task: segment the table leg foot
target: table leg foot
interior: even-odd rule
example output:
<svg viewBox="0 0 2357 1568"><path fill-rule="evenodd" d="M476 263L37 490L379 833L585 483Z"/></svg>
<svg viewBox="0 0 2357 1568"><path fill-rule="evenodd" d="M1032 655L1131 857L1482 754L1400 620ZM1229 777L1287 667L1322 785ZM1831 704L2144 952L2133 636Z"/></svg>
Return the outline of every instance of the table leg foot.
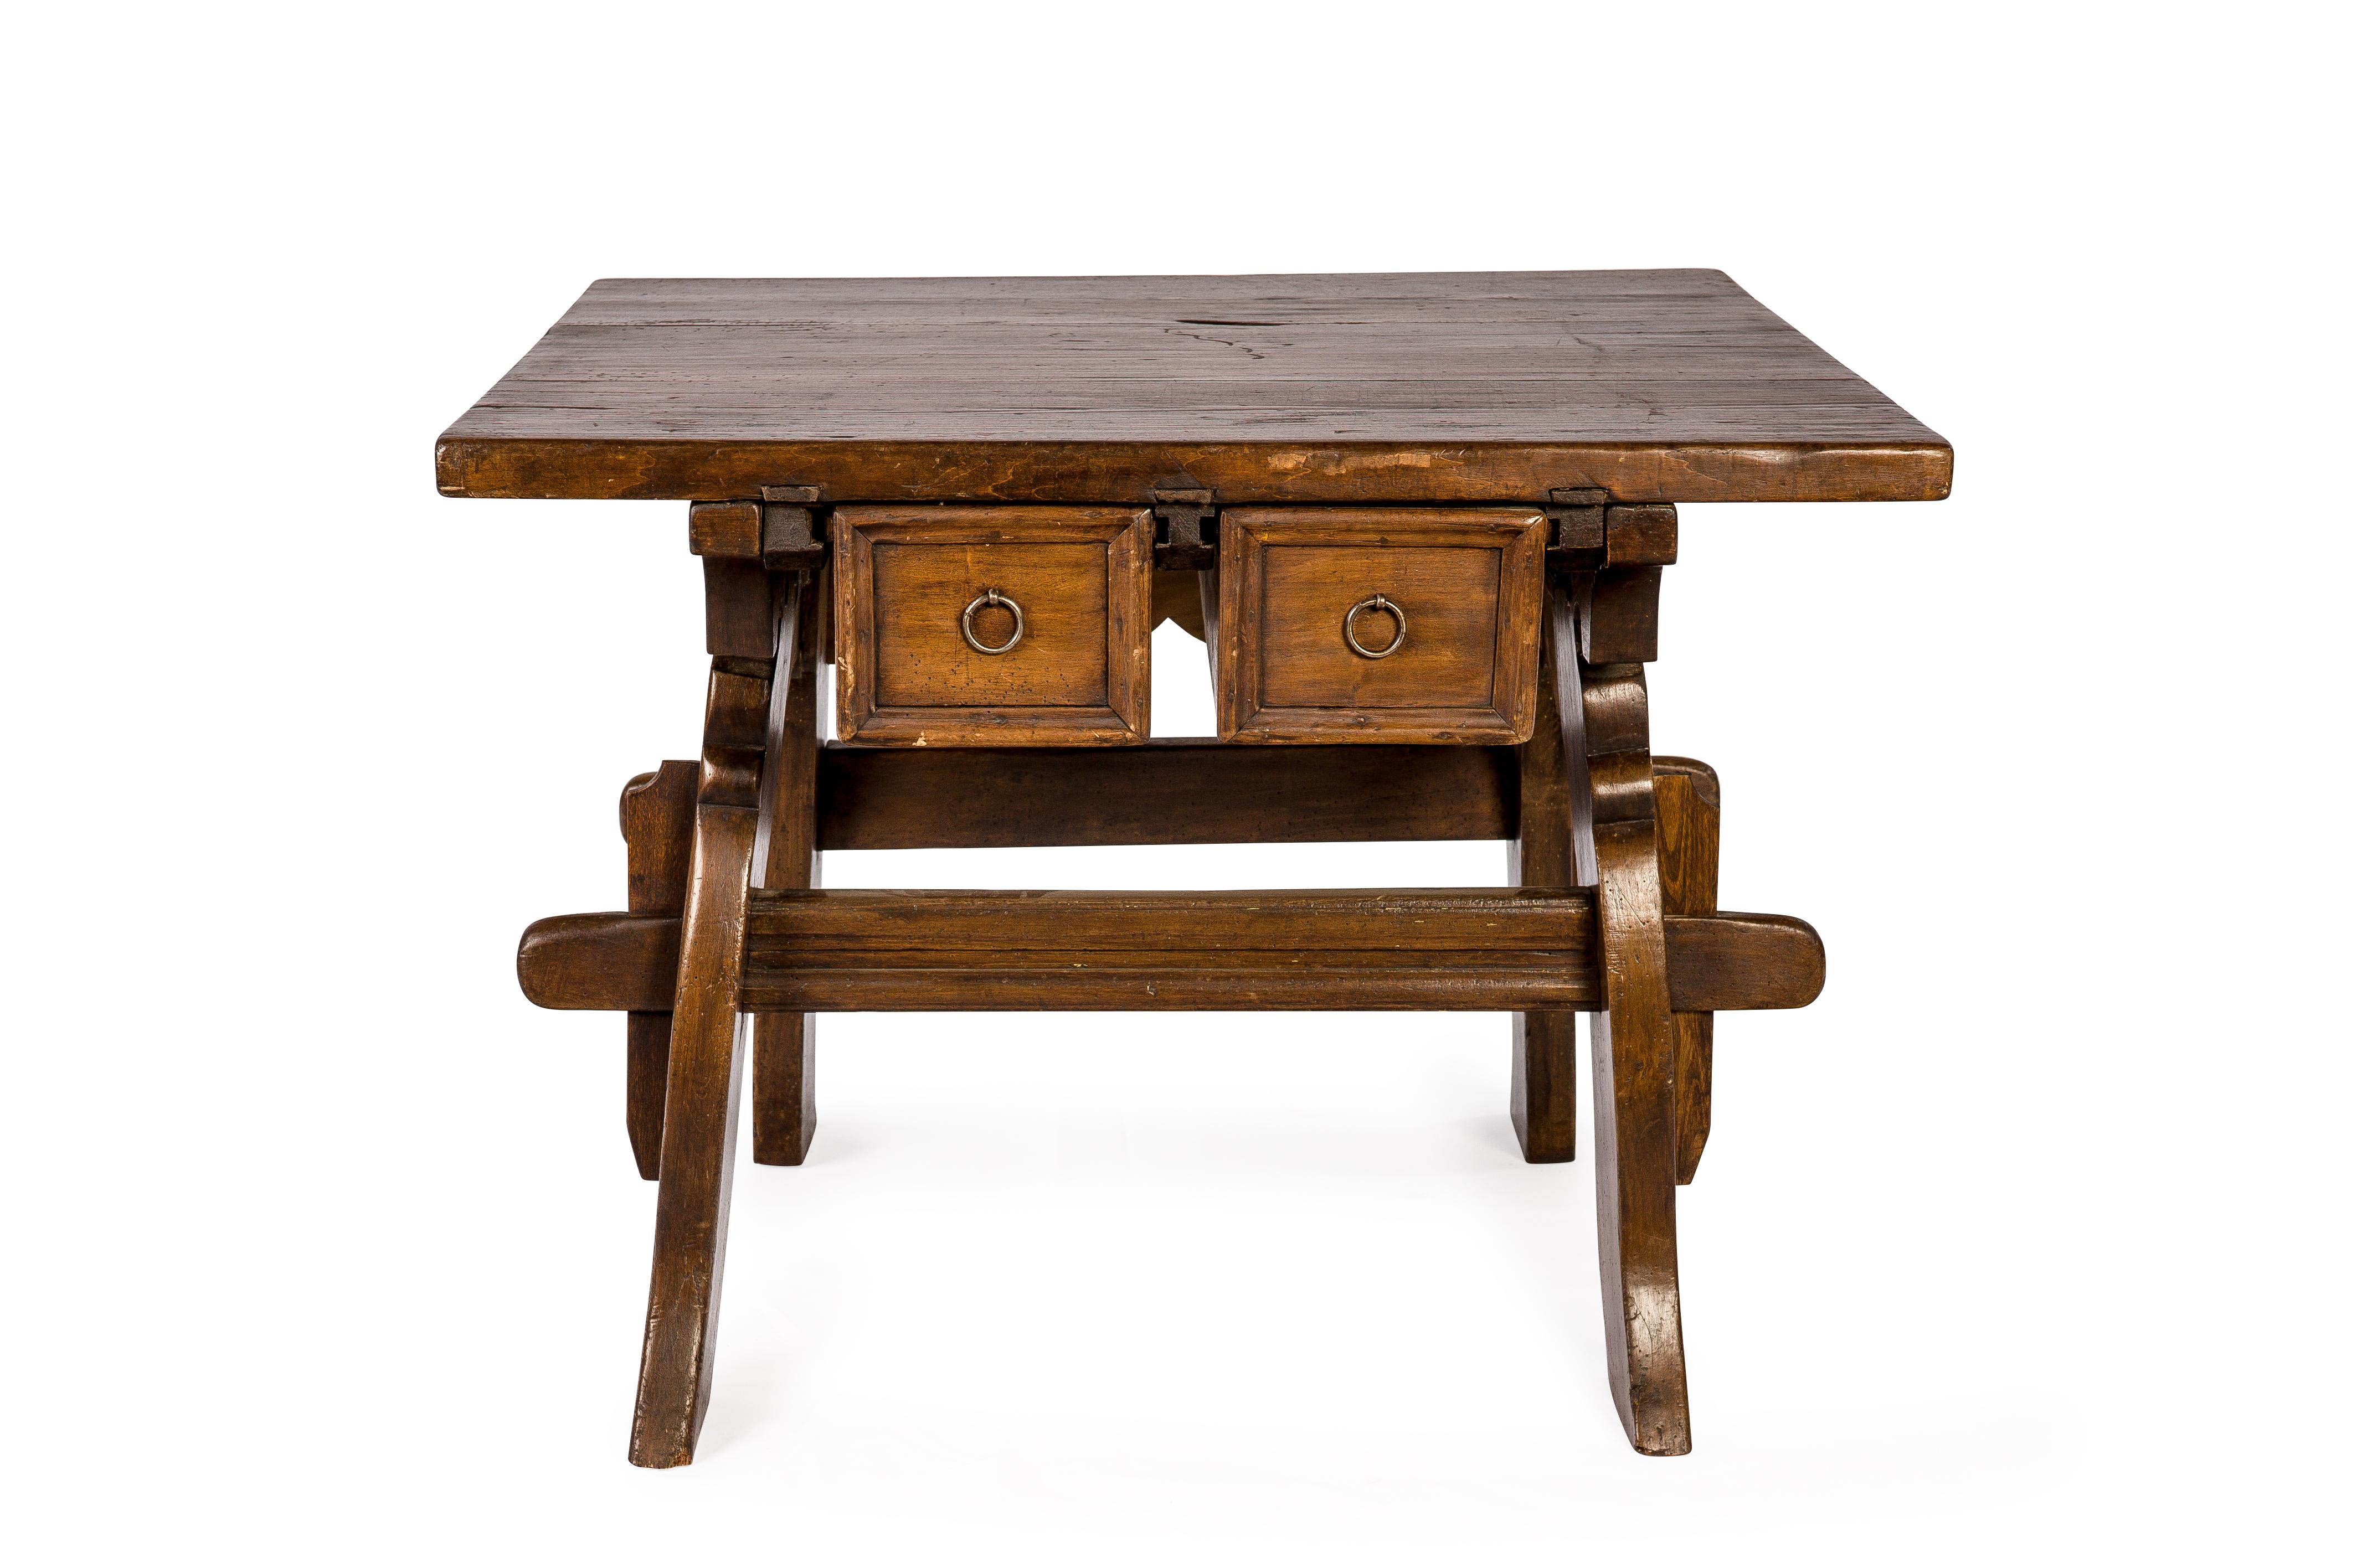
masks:
<svg viewBox="0 0 2357 1568"><path fill-rule="evenodd" d="M1579 1072L1573 1013L1518 1014L1514 1016L1510 1081L1510 1118L1523 1158L1531 1164L1566 1163L1577 1158L1577 1090Z"/></svg>
<svg viewBox="0 0 2357 1568"><path fill-rule="evenodd" d="M1677 1165L1675 1100L1676 1034L1669 1004L1666 940L1644 673L1641 663L1589 664L1582 657L1572 598L1559 585L1551 598L1552 651L1571 789L1573 845L1580 880L1595 885L1604 1008L1590 1015L1596 1111L1596 1166L1599 1264L1611 1391L1631 1443L1640 1453L1676 1455L1691 1449L1674 1229Z"/></svg>
<svg viewBox="0 0 2357 1568"><path fill-rule="evenodd" d="M815 1133L815 1015L761 1014L753 1015L754 1075L751 1115L754 1130L754 1161L766 1165L799 1165L805 1159Z"/></svg>

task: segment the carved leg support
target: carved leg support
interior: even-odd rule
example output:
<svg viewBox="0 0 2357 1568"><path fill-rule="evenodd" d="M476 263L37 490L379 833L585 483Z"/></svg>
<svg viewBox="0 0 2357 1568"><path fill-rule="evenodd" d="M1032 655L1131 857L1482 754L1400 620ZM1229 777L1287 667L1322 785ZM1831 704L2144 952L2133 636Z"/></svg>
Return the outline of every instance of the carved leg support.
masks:
<svg viewBox="0 0 2357 1568"><path fill-rule="evenodd" d="M1575 885L1569 791L1561 714L1552 677L1552 656L1543 640L1536 719L1532 739L1519 749L1520 802L1516 838L1508 844L1508 882L1516 886L1567 886ZM1510 1088L1510 1117L1524 1159L1531 1163L1566 1163L1577 1155L1577 1064L1573 1012L1514 1015Z"/></svg>
<svg viewBox="0 0 2357 1568"><path fill-rule="evenodd" d="M1605 1007L1590 1015L1594 1073L1599 1262L1610 1378L1614 1399L1632 1444L1641 1453L1674 1455L1691 1449L1675 1243L1676 1130L1674 1101L1676 1034L1672 1019L1646 693L1642 666L1627 656L1652 657L1650 613L1641 640L1622 635L1620 585L1608 567L1592 585L1556 585L1550 596L1551 648L1571 787L1574 854L1580 881L1595 885Z"/></svg>
<svg viewBox="0 0 2357 1568"><path fill-rule="evenodd" d="M798 591L797 632L790 669L782 663L772 693L765 781L764 839L756 852L757 885L766 888L803 888L820 886L820 856L816 847L817 757L823 736L817 685L821 621L814 577ZM815 1132L815 1015L762 1013L752 1019L754 1160L762 1165L792 1165L802 1163Z"/></svg>
<svg viewBox="0 0 2357 1568"><path fill-rule="evenodd" d="M1671 917L1708 916L1717 912L1720 803L1718 779L1708 766L1687 758L1656 757L1653 764L1664 915ZM1711 1125L1711 1078L1715 1014L1682 1012L1674 1015L1676 1041L1675 1091L1679 1185L1692 1182Z"/></svg>
<svg viewBox="0 0 2357 1568"><path fill-rule="evenodd" d="M673 1022L650 1303L630 1458L640 1466L667 1467L690 1462L707 1405L724 1258L742 1053L738 1010L746 908L761 824L762 768L774 666L769 661L718 656L714 661ZM777 673L790 680L800 619L798 596L789 595L776 622Z"/></svg>

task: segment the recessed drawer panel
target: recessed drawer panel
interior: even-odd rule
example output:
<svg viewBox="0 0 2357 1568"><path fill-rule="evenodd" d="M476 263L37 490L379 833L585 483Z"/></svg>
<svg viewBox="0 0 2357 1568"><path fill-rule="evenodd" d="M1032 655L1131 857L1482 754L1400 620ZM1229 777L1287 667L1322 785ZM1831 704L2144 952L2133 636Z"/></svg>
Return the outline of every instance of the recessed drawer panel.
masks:
<svg viewBox="0 0 2357 1568"><path fill-rule="evenodd" d="M1520 743L1529 738L1534 717L1546 521L1534 509L1233 509L1222 514L1216 664L1220 724L1224 737L1249 742Z"/></svg>
<svg viewBox="0 0 2357 1568"><path fill-rule="evenodd" d="M1147 640L1151 621L1152 517L1147 510L1107 508L845 508L832 514L836 568L838 728L845 740L914 745L1125 745L1147 734Z"/></svg>

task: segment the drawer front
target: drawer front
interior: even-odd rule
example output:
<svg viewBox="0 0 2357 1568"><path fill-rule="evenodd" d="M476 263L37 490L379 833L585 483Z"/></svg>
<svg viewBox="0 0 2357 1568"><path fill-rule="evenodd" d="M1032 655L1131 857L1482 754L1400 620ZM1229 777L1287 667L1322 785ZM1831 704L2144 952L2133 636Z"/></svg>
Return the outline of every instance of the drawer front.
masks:
<svg viewBox="0 0 2357 1568"><path fill-rule="evenodd" d="M1535 509L1233 509L1222 514L1215 664L1220 727L1223 737L1242 742L1520 743L1529 738L1534 715L1546 521Z"/></svg>
<svg viewBox="0 0 2357 1568"><path fill-rule="evenodd" d="M1153 517L1147 510L1039 507L841 508L834 512L838 730L847 741L912 745L1085 745L1133 743L1148 734L1148 636L1151 625Z"/></svg>

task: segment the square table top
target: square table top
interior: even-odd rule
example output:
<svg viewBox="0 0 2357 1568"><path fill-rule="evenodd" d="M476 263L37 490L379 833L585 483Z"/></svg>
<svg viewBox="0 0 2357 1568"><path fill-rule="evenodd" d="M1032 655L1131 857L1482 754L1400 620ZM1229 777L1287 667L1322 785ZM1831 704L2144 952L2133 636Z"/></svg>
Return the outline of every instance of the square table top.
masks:
<svg viewBox="0 0 2357 1568"><path fill-rule="evenodd" d="M436 466L444 494L487 497L752 499L767 485L816 485L826 501L980 500L1146 503L1156 489L1211 489L1219 502L1544 501L1556 488L1594 488L1623 501L1939 499L1949 491L1950 445L1715 270L1525 273L934 279L600 280L438 441Z"/></svg>

